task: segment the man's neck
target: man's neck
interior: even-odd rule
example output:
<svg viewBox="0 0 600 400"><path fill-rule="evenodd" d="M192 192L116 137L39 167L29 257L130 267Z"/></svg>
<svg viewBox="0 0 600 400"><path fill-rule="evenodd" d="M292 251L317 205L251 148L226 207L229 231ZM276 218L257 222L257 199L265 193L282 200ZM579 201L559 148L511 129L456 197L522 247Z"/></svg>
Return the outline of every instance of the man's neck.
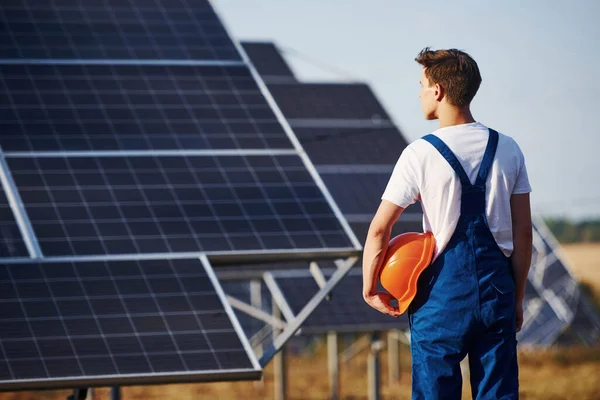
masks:
<svg viewBox="0 0 600 400"><path fill-rule="evenodd" d="M458 108L454 107L450 107L440 111L439 120L440 124L440 128L444 128L450 126L466 124L476 122L471 113L468 107Z"/></svg>

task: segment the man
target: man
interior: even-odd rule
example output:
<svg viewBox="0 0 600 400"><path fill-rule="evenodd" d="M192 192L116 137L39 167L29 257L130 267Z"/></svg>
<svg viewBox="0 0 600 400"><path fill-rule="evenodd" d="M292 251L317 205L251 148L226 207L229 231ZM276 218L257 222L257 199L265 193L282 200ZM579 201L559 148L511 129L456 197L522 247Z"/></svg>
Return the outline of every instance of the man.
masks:
<svg viewBox="0 0 600 400"><path fill-rule="evenodd" d="M382 197L382 201L370 226L363 252L363 296L368 305L390 316L399 316L398 308L390 304L392 298L389 294L376 292L380 269L390 238L392 227L407 206L419 200L422 205L424 230L432 232L437 241L432 262L419 277L416 297L408 309L413 370L413 399L460 399L462 390L460 363L468 354L473 399L518 399L517 334L523 323L522 305L532 249L532 231L529 194L531 190L522 152L514 140L475 121L470 111L470 104L480 86L481 78L477 64L467 53L454 49L433 51L425 47L415 59L422 66L420 100L426 120L439 120L440 126L434 133L412 143L401 154Z"/></svg>

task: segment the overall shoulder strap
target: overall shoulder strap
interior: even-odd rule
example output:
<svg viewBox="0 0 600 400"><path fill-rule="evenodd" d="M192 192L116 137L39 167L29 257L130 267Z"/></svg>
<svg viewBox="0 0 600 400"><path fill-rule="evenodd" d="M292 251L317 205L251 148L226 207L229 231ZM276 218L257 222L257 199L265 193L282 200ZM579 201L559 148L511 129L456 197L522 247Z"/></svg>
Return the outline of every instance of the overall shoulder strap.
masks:
<svg viewBox="0 0 600 400"><path fill-rule="evenodd" d="M432 144L451 166L458 176L462 184L463 188L470 187L471 184L462 166L459 161L454 154L450 149L443 141L433 134L428 134L422 138Z"/></svg>
<svg viewBox="0 0 600 400"><path fill-rule="evenodd" d="M489 137L485 152L483 157L475 184L475 186L481 187L485 187L487 180L488 175L491 169L494 159L497 147L499 136L497 132L489 127Z"/></svg>

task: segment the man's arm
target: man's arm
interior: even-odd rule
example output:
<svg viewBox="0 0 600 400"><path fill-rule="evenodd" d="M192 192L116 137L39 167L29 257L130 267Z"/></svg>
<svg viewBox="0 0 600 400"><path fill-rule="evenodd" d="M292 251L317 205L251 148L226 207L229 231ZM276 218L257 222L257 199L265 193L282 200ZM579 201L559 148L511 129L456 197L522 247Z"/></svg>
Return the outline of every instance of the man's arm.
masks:
<svg viewBox="0 0 600 400"><path fill-rule="evenodd" d="M404 208L398 206L386 200L382 201L370 225L363 251L363 297L368 304L372 307L383 313L394 316L400 316L397 308L390 305L392 298L388 293L376 293L380 269L388 247L393 226L403 212Z"/></svg>
<svg viewBox="0 0 600 400"><path fill-rule="evenodd" d="M523 315L522 304L525 292L525 288L528 272L530 268L532 255L532 226L530 206L530 199L529 192L525 194L517 194L510 196L514 250L511 256L511 260L516 289L517 315L517 331L520 331L523 321Z"/></svg>

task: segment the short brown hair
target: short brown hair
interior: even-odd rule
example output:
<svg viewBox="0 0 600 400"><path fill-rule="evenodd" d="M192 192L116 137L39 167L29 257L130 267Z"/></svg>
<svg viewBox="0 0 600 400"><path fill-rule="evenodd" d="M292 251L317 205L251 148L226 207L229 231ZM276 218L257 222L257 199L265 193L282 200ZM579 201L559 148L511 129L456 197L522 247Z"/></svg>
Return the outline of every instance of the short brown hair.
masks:
<svg viewBox="0 0 600 400"><path fill-rule="evenodd" d="M418 55L415 60L425 68L425 75L432 84L440 84L445 91L449 102L456 106L464 106L470 104L478 90L482 81L479 69L476 63L470 55L460 50L455 49L439 50L432 50L426 46Z"/></svg>

